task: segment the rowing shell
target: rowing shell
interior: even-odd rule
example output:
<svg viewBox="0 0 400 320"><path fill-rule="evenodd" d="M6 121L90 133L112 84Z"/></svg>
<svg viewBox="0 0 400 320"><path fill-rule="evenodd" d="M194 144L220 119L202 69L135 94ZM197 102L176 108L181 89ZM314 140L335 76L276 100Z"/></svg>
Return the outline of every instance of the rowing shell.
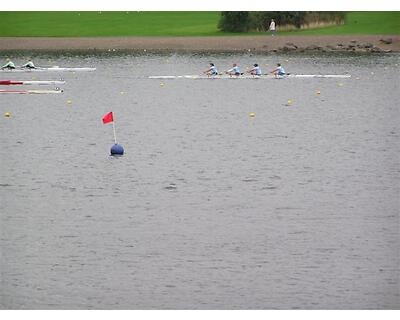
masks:
<svg viewBox="0 0 400 320"><path fill-rule="evenodd" d="M214 76L192 75L170 76L149 76L148 79L274 79L297 78L349 78L352 76L347 74L340 75L336 75L330 74L325 75L309 74L311 75L303 74L292 74L283 76L265 75L260 76L246 75L237 76L221 75Z"/></svg>
<svg viewBox="0 0 400 320"><path fill-rule="evenodd" d="M70 68L64 67L59 67L55 66L53 67L44 67L42 68L40 67L32 69L27 68L7 69L0 69L0 72L12 73L17 72L54 72L52 71L59 72L82 72L95 71L96 69L97 68L85 67L74 67Z"/></svg>
<svg viewBox="0 0 400 320"><path fill-rule="evenodd" d="M0 94L56 94L61 93L64 91L62 90L0 90Z"/></svg>
<svg viewBox="0 0 400 320"><path fill-rule="evenodd" d="M20 80L22 81L4 80L0 80L0 85L60 85L65 84L65 81L28 81Z"/></svg>

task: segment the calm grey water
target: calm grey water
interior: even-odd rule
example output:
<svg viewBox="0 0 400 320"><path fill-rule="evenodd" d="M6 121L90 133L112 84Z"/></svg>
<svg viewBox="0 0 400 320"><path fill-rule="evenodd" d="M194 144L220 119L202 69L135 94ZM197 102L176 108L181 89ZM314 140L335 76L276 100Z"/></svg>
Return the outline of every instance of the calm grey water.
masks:
<svg viewBox="0 0 400 320"><path fill-rule="evenodd" d="M1 213L1 275L0 308L5 309L379 309L399 308L399 188L400 184L399 137L400 130L399 55L260 56L244 55L73 55L66 53L59 55L44 54L34 56L37 65L94 66L99 69L93 73L69 73L1 74L1 79L58 79L61 75L67 82L64 93L57 95L0 95ZM223 80L174 80L166 81L143 79L149 75L195 74L206 68L211 60L222 70L237 61L243 68L257 62L267 71L281 61L290 73L352 74L352 79ZM114 111L118 140L125 148L125 156L118 158L109 157L109 150L113 143L112 126L102 124L102 115ZM19 64L27 57L19 55L14 60ZM2 116L11 111L10 119ZM285 105L290 98L292 106Z"/></svg>

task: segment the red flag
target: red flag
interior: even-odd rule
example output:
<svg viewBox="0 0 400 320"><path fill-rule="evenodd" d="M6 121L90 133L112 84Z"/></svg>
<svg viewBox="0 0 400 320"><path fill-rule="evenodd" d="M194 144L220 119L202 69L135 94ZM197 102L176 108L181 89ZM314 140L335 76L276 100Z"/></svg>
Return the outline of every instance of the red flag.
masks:
<svg viewBox="0 0 400 320"><path fill-rule="evenodd" d="M103 124L107 124L108 123L113 122L113 112L110 112L104 116L102 120L103 122Z"/></svg>

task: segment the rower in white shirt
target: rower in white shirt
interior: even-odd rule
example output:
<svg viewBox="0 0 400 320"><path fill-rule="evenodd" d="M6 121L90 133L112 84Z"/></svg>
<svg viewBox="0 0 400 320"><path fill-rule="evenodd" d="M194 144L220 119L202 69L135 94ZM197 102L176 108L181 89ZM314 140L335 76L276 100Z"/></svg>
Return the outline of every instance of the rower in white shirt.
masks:
<svg viewBox="0 0 400 320"><path fill-rule="evenodd" d="M247 72L251 74L251 75L255 75L260 76L262 75L262 73L261 69L258 64L254 64L252 69L251 69Z"/></svg>
<svg viewBox="0 0 400 320"><path fill-rule="evenodd" d="M5 65L0 68L2 69L14 69L16 68L14 63L8 58L6 59L6 63Z"/></svg>
<svg viewBox="0 0 400 320"><path fill-rule="evenodd" d="M27 63L21 66L23 68L34 69L36 68L31 59L29 59Z"/></svg>
<svg viewBox="0 0 400 320"><path fill-rule="evenodd" d="M286 75L286 73L284 69L281 65L282 64L278 63L276 68L270 72L272 73L276 76L274 77L280 77Z"/></svg>
<svg viewBox="0 0 400 320"><path fill-rule="evenodd" d="M231 75L240 76L241 74L239 66L235 63L234 63L232 68L226 71L227 74Z"/></svg>
<svg viewBox="0 0 400 320"><path fill-rule="evenodd" d="M210 65L209 69L208 69L205 71L203 72L209 76L213 76L218 75L218 71L215 66L214 63L210 63Z"/></svg>

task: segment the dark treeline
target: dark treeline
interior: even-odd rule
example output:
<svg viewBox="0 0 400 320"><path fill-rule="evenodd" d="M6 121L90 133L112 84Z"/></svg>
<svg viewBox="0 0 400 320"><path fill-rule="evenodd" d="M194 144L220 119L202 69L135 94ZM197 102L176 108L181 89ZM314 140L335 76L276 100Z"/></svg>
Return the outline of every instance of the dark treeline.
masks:
<svg viewBox="0 0 400 320"><path fill-rule="evenodd" d="M274 19L278 27L282 30L290 30L302 28L309 28L321 26L340 24L344 24L345 12L320 12L290 11L252 12L246 11L227 11L221 12L221 16L218 27L221 31L230 32L264 31L268 30L271 19Z"/></svg>

